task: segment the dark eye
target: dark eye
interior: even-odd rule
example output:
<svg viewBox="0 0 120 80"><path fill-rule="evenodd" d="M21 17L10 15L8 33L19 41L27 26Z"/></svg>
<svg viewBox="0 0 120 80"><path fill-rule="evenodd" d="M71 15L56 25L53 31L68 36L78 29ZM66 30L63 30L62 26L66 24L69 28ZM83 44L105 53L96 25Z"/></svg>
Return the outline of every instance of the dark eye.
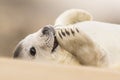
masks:
<svg viewBox="0 0 120 80"><path fill-rule="evenodd" d="M31 47L30 49L30 53L33 57L34 55L35 57L36 51L35 47Z"/></svg>

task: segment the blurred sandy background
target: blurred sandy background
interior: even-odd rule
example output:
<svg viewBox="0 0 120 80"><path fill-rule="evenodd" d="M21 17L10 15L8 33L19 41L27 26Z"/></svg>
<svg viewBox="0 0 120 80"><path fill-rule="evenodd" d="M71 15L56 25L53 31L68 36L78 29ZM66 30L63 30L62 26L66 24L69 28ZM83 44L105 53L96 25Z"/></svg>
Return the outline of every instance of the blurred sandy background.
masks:
<svg viewBox="0 0 120 80"><path fill-rule="evenodd" d="M54 22L58 15L64 11L68 9L75 8L80 8L86 10L92 14L94 18L94 20L107 22L111 23L115 23L119 24L120 22L120 0L0 0L0 56L10 57L13 55L13 51L17 43L27 35L34 32L35 30L36 32L39 28L48 24L54 24Z"/></svg>

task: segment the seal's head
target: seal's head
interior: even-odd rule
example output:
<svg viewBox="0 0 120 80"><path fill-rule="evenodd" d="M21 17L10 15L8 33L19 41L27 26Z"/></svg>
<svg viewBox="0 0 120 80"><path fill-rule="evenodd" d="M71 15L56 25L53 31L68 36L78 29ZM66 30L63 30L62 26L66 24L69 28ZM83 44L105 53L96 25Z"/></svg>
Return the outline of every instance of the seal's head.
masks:
<svg viewBox="0 0 120 80"><path fill-rule="evenodd" d="M48 25L48 26L42 28L38 31L34 33L29 35L24 39L21 41L20 42L17 46L14 53L14 58L26 59L30 60L41 59L48 57L50 57L52 53L52 51L53 53L58 44L56 40L55 33L55 31L53 27Z"/></svg>

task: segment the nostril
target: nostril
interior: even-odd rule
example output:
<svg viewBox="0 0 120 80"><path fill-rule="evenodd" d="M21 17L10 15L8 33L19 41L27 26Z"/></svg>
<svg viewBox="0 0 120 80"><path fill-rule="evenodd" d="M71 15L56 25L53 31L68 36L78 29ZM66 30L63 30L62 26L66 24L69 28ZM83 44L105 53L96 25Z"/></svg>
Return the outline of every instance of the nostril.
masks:
<svg viewBox="0 0 120 80"><path fill-rule="evenodd" d="M48 27L44 27L42 31L43 34L49 34L49 32L50 28Z"/></svg>

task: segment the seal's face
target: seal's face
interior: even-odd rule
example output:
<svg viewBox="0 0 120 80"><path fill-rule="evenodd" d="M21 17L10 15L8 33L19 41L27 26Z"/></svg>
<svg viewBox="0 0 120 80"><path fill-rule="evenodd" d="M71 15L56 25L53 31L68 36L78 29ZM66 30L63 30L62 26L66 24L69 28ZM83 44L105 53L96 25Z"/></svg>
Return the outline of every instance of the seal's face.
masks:
<svg viewBox="0 0 120 80"><path fill-rule="evenodd" d="M49 26L47 26L40 29L40 30L35 33L31 34L21 41L18 45L14 53L14 58L26 59L30 60L41 59L45 59L46 57L50 57L52 53L57 46L58 45L56 41L55 34L55 29L54 31L53 27Z"/></svg>

